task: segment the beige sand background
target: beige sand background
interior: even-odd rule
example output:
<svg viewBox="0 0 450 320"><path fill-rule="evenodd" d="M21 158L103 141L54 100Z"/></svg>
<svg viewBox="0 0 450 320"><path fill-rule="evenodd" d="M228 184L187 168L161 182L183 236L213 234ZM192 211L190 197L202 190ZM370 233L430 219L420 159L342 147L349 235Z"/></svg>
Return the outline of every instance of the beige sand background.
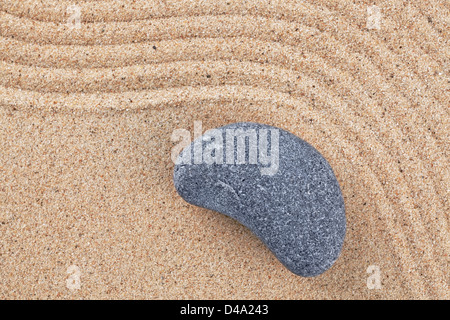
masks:
<svg viewBox="0 0 450 320"><path fill-rule="evenodd" d="M450 63L449 28L450 6L448 1L233 1L142 1L103 1L0 0L0 299L56 299L180 299L184 298L235 299L449 299L449 149ZM316 278L301 278L287 271L250 231L221 214L189 205L177 195L172 182L171 135L175 129L193 130L194 121L202 121L204 130L239 121L257 121L287 129L314 145L331 164L341 185L346 204L348 229L342 255L333 267ZM381 26L368 25L367 7L375 5L382 10ZM369 265L380 269L381 289L368 289ZM68 11L69 5L77 5L81 13L81 28L74 28L73 11Z"/></svg>

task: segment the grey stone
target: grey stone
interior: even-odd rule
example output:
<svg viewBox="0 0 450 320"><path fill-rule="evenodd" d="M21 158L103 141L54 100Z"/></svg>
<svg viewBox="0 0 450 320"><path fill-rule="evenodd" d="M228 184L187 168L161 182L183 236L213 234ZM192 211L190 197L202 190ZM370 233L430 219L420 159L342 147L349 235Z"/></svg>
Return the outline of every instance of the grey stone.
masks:
<svg viewBox="0 0 450 320"><path fill-rule="evenodd" d="M346 229L345 207L339 184L329 164L315 148L298 137L284 130L263 124L245 122L232 124L209 131L181 151L176 162L174 172L174 184L177 191L184 200L191 204L220 212L240 222L258 236L284 265L295 274L306 277L319 275L331 267L338 257L342 248Z"/></svg>

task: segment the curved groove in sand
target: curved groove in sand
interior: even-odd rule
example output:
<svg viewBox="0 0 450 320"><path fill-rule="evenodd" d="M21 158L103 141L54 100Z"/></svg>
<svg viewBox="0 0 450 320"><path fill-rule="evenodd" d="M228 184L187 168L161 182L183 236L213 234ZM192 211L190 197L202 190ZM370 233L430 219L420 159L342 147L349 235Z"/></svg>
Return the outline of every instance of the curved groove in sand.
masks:
<svg viewBox="0 0 450 320"><path fill-rule="evenodd" d="M224 40L218 39L213 39L213 43L207 49L203 40L196 39L192 41L187 41L184 51L179 52L177 57L169 60L179 60L183 57L188 56L193 57L198 60L210 58L214 54L216 46L222 44L222 49L220 53L222 59L225 58L240 56L240 59L248 59L248 55L254 55L254 52L261 52L270 43L262 43L259 41L254 41L252 49L247 51L243 43L246 39L232 39L227 39L227 45L224 49ZM341 85L341 89L345 92L348 88L352 88L350 95L354 96L358 92L363 92L372 88L378 88L387 98L392 99L393 96L397 96L402 90L395 91L388 86L379 84L383 83L381 78L376 78L377 82L368 84L364 91L361 87L356 90L353 87L357 84L353 81L349 82L347 78L352 76L345 73L337 72L333 72L337 85ZM279 60L278 56L282 57L281 63L295 69L307 66L306 60L302 52L296 52L294 47L281 46L278 50L271 50L270 60ZM426 108L422 102L419 106L423 113L422 118L424 118L425 123L424 127L428 127L425 116L431 113L435 115L442 113L443 109L430 108ZM260 54L251 58L259 62L270 61ZM196 47L192 48L187 44L191 44L195 41L199 49L203 45L203 51L200 52L200 57ZM403 98L397 98L397 103L411 105L411 103L404 100L405 95L403 93ZM290 58L288 63L283 62L286 51L290 52ZM315 64L320 68L320 66L328 65L320 58ZM433 123L433 127L438 128L443 123L439 119ZM365 96L357 95L359 99L365 103L370 103ZM174 46L170 40L166 47L170 47ZM327 77L331 71L335 68L329 67ZM362 75L357 74L361 83ZM378 99L378 103L383 104L382 100ZM227 48L227 53L224 54L223 50ZM167 61L166 56L161 61ZM419 103L414 100L413 105ZM303 63L298 63L298 61L306 61ZM329 56L327 60L332 60ZM425 131L425 135L430 134ZM383 93L387 91L388 95ZM247 41L246 45L250 44ZM378 73L375 70L374 74Z"/></svg>
<svg viewBox="0 0 450 320"><path fill-rule="evenodd" d="M176 7L177 3L173 1L170 6L166 4L170 1L164 1L163 6L160 1L154 1L154 3L147 1L133 1L134 6L130 9L129 7L124 7L120 2L109 0L92 1L84 0L84 4L82 8L84 15L84 23L103 22L115 22L119 21L128 22L143 20L162 16L166 16L168 12L176 14L180 11L180 7ZM48 22L64 22L68 18L65 16L67 7L74 3L71 1L49 1L42 3L38 8L26 4L34 4L33 1L22 1L22 7L29 7L28 11L22 10L12 4L18 4L14 1L3 0L0 4L0 10L18 17L31 19L35 21ZM245 2L239 1L228 1L226 5L222 3L216 3L212 1L204 1L200 7L191 6L183 12L187 15L201 15L204 11L209 12L215 12L219 11L225 14L230 14L246 12L256 9L273 14L274 9L282 10L283 13L288 13L293 9L297 9L297 13L302 13L299 9L300 5L284 4L284 8L279 5L275 8L267 1L259 1L254 7L247 7ZM322 9L326 8L326 13L331 14L337 11L331 3L325 3L321 2L317 4L313 1L309 1L301 4L303 9L312 9L313 13L321 14L318 9ZM354 12L360 12L364 7L353 4L345 3L347 7L353 5ZM421 11L412 6L409 10L413 13L425 18ZM404 3L395 0L392 4L393 7L398 7ZM33 15L30 14L30 7L33 7ZM337 2L334 6L338 6L341 3ZM123 16L129 17L123 20ZM391 19L388 15L385 19ZM212 9L207 10L208 6ZM149 10L148 14L145 10Z"/></svg>
<svg viewBox="0 0 450 320"><path fill-rule="evenodd" d="M272 28L269 26L277 25L278 21L271 21L265 18L254 18L262 20L254 22L251 18L248 24L237 28L236 30L231 30L228 35L229 36L234 38L236 34L241 34L243 38L250 37L254 33L259 33L253 28L252 30L251 26L262 25L261 21L264 21L267 26L268 31ZM270 35L270 33L263 31L262 41L268 41L285 43L292 44L292 45L297 43L298 34L294 36L293 34L285 40L281 41L278 38L282 30L288 29L288 30L293 28L293 26L289 26L287 29L285 25L279 26L275 37ZM363 64L363 66L357 69L365 69L365 67L369 66L369 69L378 68L386 63L385 58L382 63L378 63L375 68L370 59L368 59L363 50L362 55L365 61L361 61L361 59L355 59L355 61L360 61L360 65ZM418 76L417 72L415 70L414 73L415 77L408 81L400 91L401 93L404 89L409 87L413 84L418 82L422 82L421 86L416 89L419 90L425 90L425 86ZM196 32L185 34L182 33L178 34L176 30L175 36L174 34L168 34L159 38L159 40L163 39L167 39L171 37L176 37L183 38L193 36L191 37L201 38ZM206 17L199 17L199 19L203 18L207 20L203 21L200 21L195 27L191 25L191 29L202 30L205 28L205 24L208 25L207 22L210 20L214 20L213 22L219 21L213 16ZM345 53L350 55L350 57L354 57L357 54L352 52L348 53L345 47L340 44L336 39L331 45L330 43L326 49L328 54L330 49L330 48L337 47ZM376 52L383 52L383 58L391 57L390 53L384 52L388 49L384 48L377 48ZM223 34L224 30L220 31L222 32L217 32L217 37L224 38ZM423 106L424 104L429 105L428 101L420 103L416 101L413 103ZM232 25L231 21L227 21L227 23L221 24L221 27ZM314 32L313 30L306 30L308 31L304 36L308 36L309 33L313 33L313 34L309 36L314 36ZM168 29L166 25L157 29L163 30ZM400 61L401 60L397 59L395 64L400 67ZM433 96L432 99L439 99L440 95L436 96ZM216 30L217 26L211 26L212 30ZM236 18L240 19L243 17L239 16L240 17L232 17L232 19ZM390 67L394 67L394 62L392 62ZM260 38L256 37L255 41L258 41ZM233 25L240 25L238 22ZM401 67L406 67L403 63ZM325 37L325 33L324 35L319 35ZM227 17L222 19L228 19ZM263 27L258 29L264 29ZM377 74L381 74L378 71ZM429 86L428 82L426 86ZM105 48L102 46L103 50ZM380 61L382 61L380 56ZM425 107L425 112L427 109ZM128 32L123 33L127 34ZM139 30L142 28L138 28ZM387 77L386 75L383 77Z"/></svg>
<svg viewBox="0 0 450 320"><path fill-rule="evenodd" d="M270 25L276 25L274 21L278 23L281 22L285 24L293 24L292 21L284 19L272 19L266 18L266 15L262 14L258 16L259 15L250 15L248 14L242 15L242 13L239 15L235 15L229 14L226 16L210 15L196 15L195 17L199 19L205 18L217 18L230 19L228 18L243 19L247 18L256 19L265 19L272 20ZM177 16L176 19L183 19L185 20L191 18L193 17L188 15L187 17L185 16ZM53 35L48 38L48 40L51 44L55 39L55 35ZM163 16L162 20L169 21L175 17L167 17ZM136 32L136 30L142 30L142 26L138 26L135 30L131 30L131 33ZM316 29L318 28L312 27L312 29L315 29L322 32L325 35L327 35L327 31L321 30ZM63 36L60 40L64 41L64 39L70 39L70 37L67 37ZM101 44L104 45L108 45L107 41L102 41ZM363 41L359 43L365 46L367 42L367 41ZM88 38L86 39L92 39L93 34L90 34ZM99 28L104 29L105 27L104 25L100 25ZM130 24L125 24L125 27L128 28ZM303 21L300 21L301 25L305 25ZM129 35L130 30L124 33ZM207 27L207 23L206 26L202 24L203 28ZM135 40L131 40L135 43L138 42ZM28 33L25 32L25 35L28 36ZM379 51L381 50L375 50L375 53ZM334 33L331 37L335 37ZM111 41L109 41L109 44L111 44ZM89 45L85 43L84 43L84 45ZM31 28L33 30L34 28L35 27ZM361 53L364 54L364 51ZM249 29L248 27L247 25L247 29ZM445 46L443 49L445 50ZM154 20L155 18L151 19ZM239 25L239 23L236 24ZM396 54L398 54L397 51ZM294 21L297 22L299 21ZM231 24L226 24L229 25ZM255 26L257 25L256 23ZM161 28L164 29L166 28Z"/></svg>
<svg viewBox="0 0 450 320"><path fill-rule="evenodd" d="M130 43L139 43L143 40L140 38L148 34L141 31L145 28L151 31L157 29L168 30L167 26L161 26L161 24L168 23L173 20L178 20L177 23L189 29L197 29L204 33L210 28L214 27L211 22L216 22L221 20L230 20L235 19L234 23L227 23L226 27L237 25L238 29L252 30L260 26L258 21L248 25L244 28L238 26L244 22L258 20L262 23L276 28L278 24L285 24L285 32L299 27L314 30L324 36L330 36L333 38L354 41L356 40L352 38L347 38L347 32L338 34L331 28L318 29L317 24L306 23L302 20L288 20L284 18L269 18L265 13L257 14L236 14L230 13L216 14L210 13L210 14L175 16L165 16L158 18L154 18L143 20L138 23L113 23L113 25L102 23L94 23L96 24L89 34L76 31L77 37L76 42L65 42L72 39L63 33L74 33L62 24L53 24L50 30L54 30L54 34L43 34L47 38L43 41L41 31L38 37L31 35L35 43L61 45L91 45L95 44L108 45ZM368 43L384 46L384 42L374 41L372 34L366 34L354 35L352 32L352 37L359 39L358 44L362 47L367 49ZM15 33L9 37L20 38L24 41L30 38L29 31L36 29L34 24L22 29L24 30L21 34ZM18 22L16 25L5 29L19 30L22 23ZM111 34L112 32L115 36L116 40L105 38L105 34ZM413 50L419 50L418 55L425 54L421 51L420 46L413 46ZM123 36L135 36L127 42L123 42ZM201 23L201 28L197 25L204 19L216 20L205 23ZM405 55L405 52L396 50L395 55ZM41 22L39 25L47 27L49 23ZM383 48L383 50L395 51L393 47L391 48ZM196 20L193 24L189 20L195 16ZM126 32L117 33L118 27ZM382 50L377 49L373 51L375 55ZM354 28L354 31L362 33L358 28ZM441 50L449 51L444 45ZM175 29L175 32L181 32L182 30ZM84 40L80 40L80 36L84 36ZM277 36L280 36L280 32L277 32ZM365 54L364 50L359 53ZM438 55L435 59L442 56Z"/></svg>
<svg viewBox="0 0 450 320"><path fill-rule="evenodd" d="M269 2L269 7L263 9L261 15L260 13L260 17L263 17L267 15L273 7ZM289 21L293 21L298 22L298 17L294 15L293 17L292 15L290 20L286 19L284 14L281 15L282 19L278 19L280 20ZM206 10L206 14L208 14L212 15L213 13L216 14L217 8L214 9L216 10L212 10L210 11ZM237 9L237 13L241 16L246 15L248 14L248 10L244 13L238 10ZM236 13L235 11L226 11L222 13L225 14L232 15ZM167 11L168 10L163 10L162 13L162 17L166 17ZM202 10L199 14L195 14L195 16L201 16L205 14ZM177 14L178 14L179 7L178 9L171 15L173 16ZM192 17L194 15L188 13L187 15ZM348 23L349 22L346 18L344 21ZM53 3L52 7L55 7L55 3ZM214 8L215 3L210 3L212 4ZM313 10L314 13L316 13L316 10ZM426 35L430 34L426 32L425 35ZM150 18L155 19L153 16ZM228 9L230 8L228 7L224 7ZM413 7L412 10L416 10ZM136 15L136 12L134 12L134 15ZM346 36L346 33L342 34ZM444 45L444 51L446 47ZM262 3L265 4L264 0ZM139 6L140 8L144 6ZM303 21L300 22L303 24ZM412 46L415 47L419 47L417 46ZM363 44L365 44L364 41ZM303 4L306 5L308 4ZM251 11L252 12L255 10ZM330 13L329 11L328 14ZM394 30L396 29L395 27Z"/></svg>
<svg viewBox="0 0 450 320"><path fill-rule="evenodd" d="M282 14L281 17L280 21L301 22L299 23L304 24L304 20L298 21L298 16L291 16L291 19L289 20L286 19L284 14ZM242 12L238 10L236 12L234 11L230 11L232 12L226 11L221 14L223 14L232 15L237 13L241 17L248 14L248 11ZM273 9L272 6L270 6L264 10L262 10L262 12L259 17L265 17L270 10ZM215 10L210 11L206 10L206 14L217 14ZM164 10L162 13L162 17L166 17L167 11L168 10ZM205 14L202 10L199 14L195 14L195 16L201 16ZM340 36L346 36L347 32L342 34L341 32ZM350 25L348 20L346 19L343 21L347 23ZM363 41L362 42L363 47L367 42ZM186 14L191 17L194 15L190 14ZM172 14L175 15L177 14L175 13L179 11L176 11ZM426 32L425 34L426 36L430 33ZM420 46L411 46L415 48ZM314 14L317 10L313 10ZM402 56L406 53L402 52ZM155 19L155 16L150 18ZM354 30L359 31L357 27L356 29ZM216 5L213 2L212 5ZM326 13L330 15L330 12ZM321 22L324 19L320 19ZM316 25L314 23L310 25ZM324 32L324 29L320 31ZM444 45L444 51L446 47ZM377 51L379 50L375 50L375 54ZM352 39L346 39L349 40L354 40ZM326 30L330 28L325 28ZM359 44L361 45L361 41ZM251 11L252 12L255 10ZM394 30L396 29L395 27ZM364 50L363 53L364 55ZM395 53L398 54L400 53Z"/></svg>
<svg viewBox="0 0 450 320"><path fill-rule="evenodd" d="M242 41L246 41L238 38L230 38L226 40L228 45L226 49L228 48L229 56L234 56L233 47L242 47L243 45ZM277 50L271 54L277 54L283 56L284 52L282 51L290 50L291 56L296 55L298 60L304 60L303 52L296 52L294 47L286 47L279 45L282 47ZM189 45L196 41L197 46L200 47L204 44L203 40L199 41L196 39L192 41L186 41L187 52L183 51L179 55L179 57L172 60L177 60L184 56L188 54L193 55L199 55L195 52L189 51L190 47ZM422 102L415 100L413 105L419 105L425 114L427 114L427 112L433 112L433 114L437 114L440 112L446 112L442 110L434 108L430 111L430 108L426 108L424 105L426 104L428 106L431 104L429 103ZM254 55L254 52L260 52L265 49L263 47L270 44L266 42L259 43L259 40L251 40L255 43L252 45L256 48L251 52L245 53ZM392 90L389 86L385 86L380 88L377 83L377 87L383 92L387 90ZM224 44L220 42L220 39L214 38L211 39L207 38L212 41L216 41L217 45L222 44L222 50ZM403 92L402 88L398 88L398 91L395 91L394 94L398 94L398 92ZM213 46L208 50L213 53L216 48ZM202 50L203 57L207 58L207 57ZM291 64L295 64L291 57ZM330 60L333 57L326 57ZM418 90L423 90L423 88L418 88ZM439 124L434 123L434 127ZM375 69L375 74L379 74L378 73ZM171 46L171 42L168 46L170 48ZM401 103L405 103L405 101L400 101ZM381 81L381 79L379 78L376 80ZM92 52L88 55L92 56ZM112 60L114 61L114 59L109 59L109 61ZM357 75L361 77L358 72ZM61 60L60 58L56 60ZM370 86L373 87L373 84ZM263 57L260 58L263 59ZM435 99L435 97L432 98Z"/></svg>

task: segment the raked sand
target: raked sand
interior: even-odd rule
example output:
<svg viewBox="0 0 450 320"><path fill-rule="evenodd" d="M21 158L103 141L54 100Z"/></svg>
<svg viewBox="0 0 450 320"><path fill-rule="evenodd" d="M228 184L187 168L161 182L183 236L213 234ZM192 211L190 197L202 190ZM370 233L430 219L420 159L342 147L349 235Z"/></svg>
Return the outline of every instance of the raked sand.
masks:
<svg viewBox="0 0 450 320"><path fill-rule="evenodd" d="M110 1L0 0L0 299L230 299L449 299L449 268L450 43L449 27L450 7L447 1L211 1ZM178 196L173 185L172 134L177 128L193 131L194 121L201 121L204 130L239 121L254 121L277 126L292 132L316 147L331 164L342 188L347 214L347 233L341 256L330 270L315 278L303 278L290 273L248 229L219 213L189 205Z"/></svg>

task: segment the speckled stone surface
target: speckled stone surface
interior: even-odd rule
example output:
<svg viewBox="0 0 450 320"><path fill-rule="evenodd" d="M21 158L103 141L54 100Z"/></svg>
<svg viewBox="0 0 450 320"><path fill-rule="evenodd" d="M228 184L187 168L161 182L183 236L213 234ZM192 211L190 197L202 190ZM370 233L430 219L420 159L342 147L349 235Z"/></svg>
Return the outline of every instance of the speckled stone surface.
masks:
<svg viewBox="0 0 450 320"><path fill-rule="evenodd" d="M174 183L177 191L188 203L220 212L235 219L247 227L261 239L284 265L295 274L306 277L319 275L331 267L338 257L342 248L346 229L345 207L340 188L332 169L328 163L315 148L295 135L281 129L257 123L244 122L232 124L207 132L187 147L180 153L174 171ZM245 153L243 147L242 141L245 141Z"/></svg>

